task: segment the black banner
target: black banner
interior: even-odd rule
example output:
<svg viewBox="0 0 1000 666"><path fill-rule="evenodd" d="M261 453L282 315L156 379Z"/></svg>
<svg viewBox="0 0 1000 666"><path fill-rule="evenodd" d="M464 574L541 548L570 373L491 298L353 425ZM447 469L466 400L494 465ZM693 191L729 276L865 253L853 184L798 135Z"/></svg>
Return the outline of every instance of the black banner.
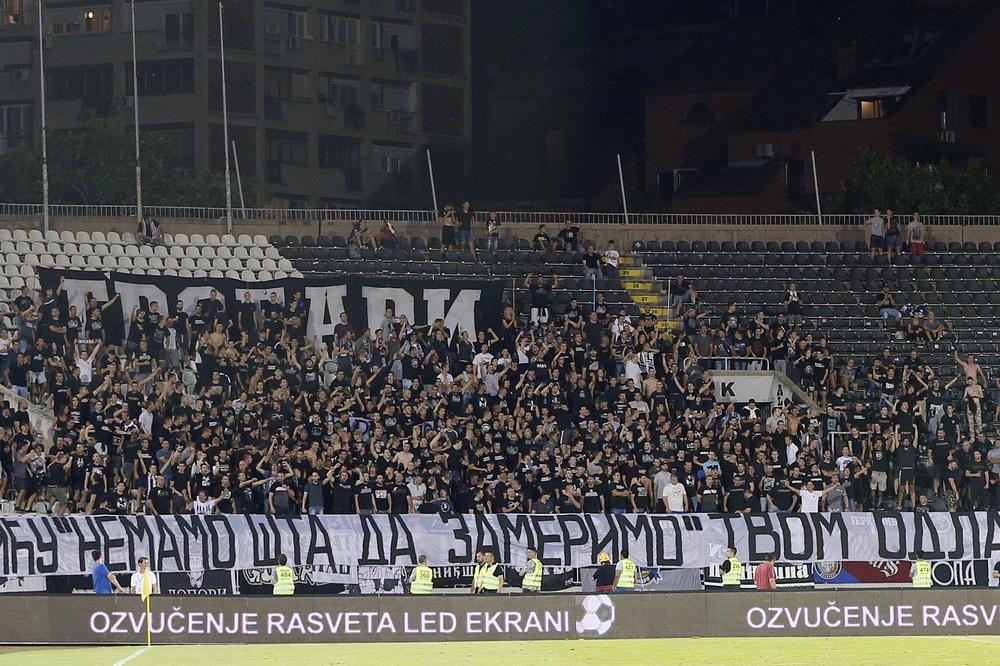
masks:
<svg viewBox="0 0 1000 666"><path fill-rule="evenodd" d="M775 580L777 587L782 589L789 588L810 589L814 587L814 582L812 576L812 566L804 564L789 564L775 563ZM706 589L723 587L721 565L713 565L702 569L702 576L703 584ZM743 563L740 589L756 589L754 575L758 564L750 563Z"/></svg>
<svg viewBox="0 0 1000 666"><path fill-rule="evenodd" d="M199 301L212 298L211 290L231 318L247 292L257 305L268 300L273 291L279 304L289 304L299 294L307 309L306 338L332 342L341 312L347 313L350 324L356 333L380 327L386 307L392 307L397 317L404 316L412 326L423 326L440 318L454 335L460 330L476 331L499 327L502 311L503 282L488 280L451 280L443 281L358 277L334 278L296 278L250 283L225 278L157 276L136 275L116 272L74 271L37 267L42 289L56 288L62 278L65 305L77 307L78 317L87 318L87 298L90 294L101 304L112 303L102 314L108 341L124 340L133 311L155 301L161 314L172 314L178 301L183 302L183 310L191 316Z"/></svg>

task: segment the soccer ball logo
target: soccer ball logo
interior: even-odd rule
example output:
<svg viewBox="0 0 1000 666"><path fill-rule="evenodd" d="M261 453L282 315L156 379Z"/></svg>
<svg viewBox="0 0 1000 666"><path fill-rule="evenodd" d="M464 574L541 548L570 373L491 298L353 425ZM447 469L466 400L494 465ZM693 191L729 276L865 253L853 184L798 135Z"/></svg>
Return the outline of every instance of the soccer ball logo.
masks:
<svg viewBox="0 0 1000 666"><path fill-rule="evenodd" d="M615 606L609 595L588 595L577 601L583 609L583 617L575 623L577 633L584 636L602 636L610 630L615 620Z"/></svg>

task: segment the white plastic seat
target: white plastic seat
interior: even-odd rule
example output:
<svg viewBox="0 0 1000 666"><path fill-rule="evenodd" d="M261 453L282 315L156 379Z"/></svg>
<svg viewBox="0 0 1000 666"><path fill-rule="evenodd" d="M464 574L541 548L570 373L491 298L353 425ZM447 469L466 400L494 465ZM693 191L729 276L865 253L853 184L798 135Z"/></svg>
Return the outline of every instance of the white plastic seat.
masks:
<svg viewBox="0 0 1000 666"><path fill-rule="evenodd" d="M181 246L186 246L190 244L190 241L187 235L182 233L173 234L173 244Z"/></svg>
<svg viewBox="0 0 1000 666"><path fill-rule="evenodd" d="M39 256L39 265L46 267L52 267L56 264L53 255L47 253Z"/></svg>
<svg viewBox="0 0 1000 666"><path fill-rule="evenodd" d="M165 269L170 270L176 270L180 268L180 265L178 259L174 257L168 257L163 260L163 265Z"/></svg>
<svg viewBox="0 0 1000 666"><path fill-rule="evenodd" d="M252 271L258 271L262 270L262 266L260 260L256 258L249 258L246 262L247 268Z"/></svg>
<svg viewBox="0 0 1000 666"><path fill-rule="evenodd" d="M31 252L38 254L43 254L47 252L47 247L45 243L41 241L32 241L31 244Z"/></svg>
<svg viewBox="0 0 1000 666"><path fill-rule="evenodd" d="M281 255L277 248L272 246L265 248L265 257L275 259L280 259Z"/></svg>
<svg viewBox="0 0 1000 666"><path fill-rule="evenodd" d="M140 256L139 248L133 244L131 245L125 245L124 248L126 255L134 258Z"/></svg>
<svg viewBox="0 0 1000 666"><path fill-rule="evenodd" d="M27 241L28 237L27 232L23 229L15 229L12 234L12 239L16 242L23 241Z"/></svg>
<svg viewBox="0 0 1000 666"><path fill-rule="evenodd" d="M185 249L177 245L175 245L170 247L169 251L169 255L173 257L179 258L183 258L185 255Z"/></svg>
<svg viewBox="0 0 1000 666"><path fill-rule="evenodd" d="M284 279L288 277L289 277L287 272L279 270L274 273L274 279L277 280Z"/></svg>
<svg viewBox="0 0 1000 666"><path fill-rule="evenodd" d="M23 255L31 252L30 245L27 241L18 241L15 246L17 253Z"/></svg>
<svg viewBox="0 0 1000 666"><path fill-rule="evenodd" d="M240 273L240 279L245 282L254 282L256 278L254 272L249 270L245 270Z"/></svg>
<svg viewBox="0 0 1000 666"><path fill-rule="evenodd" d="M106 256L110 254L110 248L105 244L94 244L94 254L101 256Z"/></svg>
<svg viewBox="0 0 1000 666"><path fill-rule="evenodd" d="M117 258L117 263L120 270L131 270L133 267L133 258L126 255Z"/></svg>
<svg viewBox="0 0 1000 666"><path fill-rule="evenodd" d="M71 266L70 257L67 255L57 255L55 258L55 266L62 268L67 268Z"/></svg>
<svg viewBox="0 0 1000 666"><path fill-rule="evenodd" d="M278 269L277 263L273 259L267 258L261 261L262 269L273 272Z"/></svg>
<svg viewBox="0 0 1000 666"><path fill-rule="evenodd" d="M142 245L139 249L141 256L148 258L154 256L153 249L148 245Z"/></svg>
<svg viewBox="0 0 1000 666"><path fill-rule="evenodd" d="M202 247L200 251L201 256L209 258L216 258L217 254L215 246L207 245Z"/></svg>
<svg viewBox="0 0 1000 666"><path fill-rule="evenodd" d="M64 230L64 231L60 232L60 240L63 242L74 242L77 240L73 232Z"/></svg>
<svg viewBox="0 0 1000 666"><path fill-rule="evenodd" d="M229 268L233 270L240 271L243 269L243 264L241 260L234 258L230 258L227 264Z"/></svg>
<svg viewBox="0 0 1000 666"><path fill-rule="evenodd" d="M206 271L212 269L212 260L204 257L201 257L196 260L196 268Z"/></svg>
<svg viewBox="0 0 1000 666"><path fill-rule="evenodd" d="M89 232L83 231L78 231L75 235L77 241L81 243L90 243L91 241Z"/></svg>
<svg viewBox="0 0 1000 666"><path fill-rule="evenodd" d="M216 249L216 256L220 258L227 259L231 258L233 256L232 249L225 246L221 246Z"/></svg>
<svg viewBox="0 0 1000 666"><path fill-rule="evenodd" d="M33 229L28 232L28 241L43 241L45 240L44 236L41 231Z"/></svg>
<svg viewBox="0 0 1000 666"><path fill-rule="evenodd" d="M304 277L304 276L300 271L296 270L294 270L289 276L296 279L300 279Z"/></svg>
<svg viewBox="0 0 1000 666"><path fill-rule="evenodd" d="M45 240L48 241L59 242L60 240L59 232L51 229L45 233ZM3 234L4 233L0 232L0 240L4 239L3 238Z"/></svg>
<svg viewBox="0 0 1000 666"><path fill-rule="evenodd" d="M266 270L262 270L257 273L257 279L260 281L269 281L273 279L272 273Z"/></svg>
<svg viewBox="0 0 1000 666"><path fill-rule="evenodd" d="M204 237L200 234L190 234L190 244L193 245L202 246L206 245L206 241Z"/></svg>
<svg viewBox="0 0 1000 666"><path fill-rule="evenodd" d="M233 256L243 260L247 260L250 256L248 248L243 246L240 246L233 249Z"/></svg>
<svg viewBox="0 0 1000 666"><path fill-rule="evenodd" d="M64 253L62 247L58 242L47 242L45 248L46 246L46 253L53 255Z"/></svg>
<svg viewBox="0 0 1000 666"><path fill-rule="evenodd" d="M78 247L78 253L82 255L87 256L94 254L94 248L88 243L81 243Z"/></svg>
<svg viewBox="0 0 1000 666"><path fill-rule="evenodd" d="M217 269L213 269L208 273L208 277L213 278L221 278L226 277L222 270Z"/></svg>
<svg viewBox="0 0 1000 666"><path fill-rule="evenodd" d="M37 266L37 257L35 263L29 264L22 264L19 268L19 275L26 278L34 275L34 267Z"/></svg>
<svg viewBox="0 0 1000 666"><path fill-rule="evenodd" d="M101 270L102 266L101 256L95 254L91 254L87 256L87 266L96 270Z"/></svg>
<svg viewBox="0 0 1000 666"><path fill-rule="evenodd" d="M161 258L153 256L147 259L150 269L161 270L165 267Z"/></svg>
<svg viewBox="0 0 1000 666"><path fill-rule="evenodd" d="M168 276L177 276L178 274L178 270L174 268L165 268L163 271L163 275Z"/></svg>
<svg viewBox="0 0 1000 666"><path fill-rule="evenodd" d="M8 263L3 266L3 271L5 275L12 276L20 276L20 269L22 264L18 263Z"/></svg>
<svg viewBox="0 0 1000 666"><path fill-rule="evenodd" d="M125 232L121 236L121 241L123 245L133 245L137 243L137 239L134 233Z"/></svg>
<svg viewBox="0 0 1000 666"><path fill-rule="evenodd" d="M193 258L197 258L201 257L201 248L193 245L189 245L186 249L186 256Z"/></svg>
<svg viewBox="0 0 1000 666"><path fill-rule="evenodd" d="M191 270L197 267L194 259L188 257L184 257L186 258L181 259L180 264L181 269Z"/></svg>
<svg viewBox="0 0 1000 666"><path fill-rule="evenodd" d="M186 268L181 268L183 269L178 270L177 275L180 277L192 277L193 275L192 271Z"/></svg>
<svg viewBox="0 0 1000 666"><path fill-rule="evenodd" d="M161 275L161 271L160 270L156 268L150 267L150 268L146 270L146 274L149 275L157 276Z"/></svg>
<svg viewBox="0 0 1000 666"><path fill-rule="evenodd" d="M105 244L107 241L104 232L100 231L95 231L91 233L91 242L95 244Z"/></svg>
<svg viewBox="0 0 1000 666"><path fill-rule="evenodd" d="M103 257L102 258L102 268L109 270L116 270L118 267L118 257L108 255Z"/></svg>
<svg viewBox="0 0 1000 666"><path fill-rule="evenodd" d="M1 242L0 243L0 252L5 253L3 254L16 252L16 246L14 242L10 240L6 240Z"/></svg>
<svg viewBox="0 0 1000 666"><path fill-rule="evenodd" d="M204 269L199 268L192 272L192 276L196 278L201 278L208 277L208 272Z"/></svg>
<svg viewBox="0 0 1000 666"><path fill-rule="evenodd" d="M10 285L13 290L18 290L24 286L25 286L25 282L23 278L19 276L15 276L10 278Z"/></svg>
<svg viewBox="0 0 1000 666"><path fill-rule="evenodd" d="M278 261L277 265L279 270L290 272L294 270L294 267L290 260L282 258Z"/></svg>
<svg viewBox="0 0 1000 666"><path fill-rule="evenodd" d="M250 256L257 259L264 259L266 255L265 254L264 248L256 247L252 247L249 251Z"/></svg>
<svg viewBox="0 0 1000 666"><path fill-rule="evenodd" d="M227 268L227 264L225 259L217 258L212 258L211 261L211 265L213 269L221 270L225 270Z"/></svg>
<svg viewBox="0 0 1000 666"><path fill-rule="evenodd" d="M145 270L149 268L149 264L147 258L143 256L133 258L133 264L136 269L141 270Z"/></svg>
<svg viewBox="0 0 1000 666"><path fill-rule="evenodd" d="M221 241L220 237L216 234L207 234L204 240L205 244L212 247L217 247L221 245Z"/></svg>
<svg viewBox="0 0 1000 666"><path fill-rule="evenodd" d="M71 266L78 268L86 268L86 260L83 255L79 254L71 256Z"/></svg>
<svg viewBox="0 0 1000 666"><path fill-rule="evenodd" d="M224 276L229 279L238 280L241 278L239 272L233 270L229 270L225 272Z"/></svg>
<svg viewBox="0 0 1000 666"><path fill-rule="evenodd" d="M109 251L110 256L118 257L125 256L125 247L119 244L109 246L110 253Z"/></svg>
<svg viewBox="0 0 1000 666"><path fill-rule="evenodd" d="M248 247L253 245L253 238L248 234L240 234L236 240L235 245L243 247Z"/></svg>
<svg viewBox="0 0 1000 666"><path fill-rule="evenodd" d="M0 230L0 241L12 241L13 237L11 230L3 226ZM56 240L58 240L58 234L56 234ZM55 233L50 231L49 233Z"/></svg>
<svg viewBox="0 0 1000 666"><path fill-rule="evenodd" d="M122 240L120 234L115 231L110 231L106 233L106 241L110 244L121 244Z"/></svg>
<svg viewBox="0 0 1000 666"><path fill-rule="evenodd" d="M33 276L25 279L25 285L31 290L39 290L40 286L37 277Z"/></svg>
<svg viewBox="0 0 1000 666"><path fill-rule="evenodd" d="M157 245L153 250L154 256L164 258L169 256L169 251L167 247L161 245Z"/></svg>
<svg viewBox="0 0 1000 666"><path fill-rule="evenodd" d="M253 245L262 248L268 247L270 244L268 238L264 235L258 234L253 236Z"/></svg>
<svg viewBox="0 0 1000 666"><path fill-rule="evenodd" d="M9 278L5 275L0 275L0 292L10 289L10 283ZM6 302L4 302L4 306L7 306Z"/></svg>

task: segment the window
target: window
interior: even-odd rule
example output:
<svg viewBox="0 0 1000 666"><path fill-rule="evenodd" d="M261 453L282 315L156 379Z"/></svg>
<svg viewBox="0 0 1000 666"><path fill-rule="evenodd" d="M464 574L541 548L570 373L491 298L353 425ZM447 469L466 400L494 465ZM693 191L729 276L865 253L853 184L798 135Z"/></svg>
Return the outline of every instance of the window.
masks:
<svg viewBox="0 0 1000 666"><path fill-rule="evenodd" d="M266 145L266 161L287 164L305 165L308 161L308 136L295 133L268 133Z"/></svg>
<svg viewBox="0 0 1000 666"><path fill-rule="evenodd" d="M775 154L775 147L773 143L761 143L759 144L755 144L754 151L754 158L773 158Z"/></svg>
<svg viewBox="0 0 1000 666"><path fill-rule="evenodd" d="M67 8L51 10L47 17L49 24L49 31L53 34L70 34L83 33L87 34L110 33L112 29L112 14L110 8L92 8L76 9Z"/></svg>
<svg viewBox="0 0 1000 666"><path fill-rule="evenodd" d="M308 19L306 11L287 10L287 32L289 36L302 39L310 39L311 37L308 27Z"/></svg>
<svg viewBox="0 0 1000 666"><path fill-rule="evenodd" d="M356 18L327 14L320 14L320 37L322 41L338 44L349 45L360 45L360 20Z"/></svg>
<svg viewBox="0 0 1000 666"><path fill-rule="evenodd" d="M319 101L347 108L355 108L360 107L360 81L326 74L319 74Z"/></svg>
<svg viewBox="0 0 1000 666"><path fill-rule="evenodd" d="M172 13L164 15L164 46L172 48L189 47L193 46L194 40L193 13L188 12L186 13Z"/></svg>
<svg viewBox="0 0 1000 666"><path fill-rule="evenodd" d="M412 112L414 108L412 86L408 84L398 84L383 82L371 82L371 105L374 110Z"/></svg>
<svg viewBox="0 0 1000 666"><path fill-rule="evenodd" d="M984 129L988 127L988 99L985 95L969 94L969 123L970 127Z"/></svg>
<svg viewBox="0 0 1000 666"><path fill-rule="evenodd" d="M308 15L306 11L274 7L265 7L264 12L265 36L270 39L280 38L283 34L290 38L305 39L311 39L308 23Z"/></svg>
<svg viewBox="0 0 1000 666"><path fill-rule="evenodd" d="M84 103L84 108L99 109L110 108L113 86L112 65L102 65L104 66L51 68L46 70L46 85L49 98L54 101L66 101L79 100Z"/></svg>
<svg viewBox="0 0 1000 666"><path fill-rule="evenodd" d="M372 162L371 170L376 173L389 174L400 174L403 170L403 165L410 152L410 149L397 146L372 144Z"/></svg>
<svg viewBox="0 0 1000 666"><path fill-rule="evenodd" d="M28 104L0 106L0 155L30 145L31 134L32 107Z"/></svg>
<svg viewBox="0 0 1000 666"><path fill-rule="evenodd" d="M271 68L265 68L265 96L274 99L284 100L293 99L309 99L309 81L307 73L298 71L286 70Z"/></svg>
<svg viewBox="0 0 1000 666"><path fill-rule="evenodd" d="M882 99L872 99L864 100L859 100L859 119L878 119L883 117L884 108Z"/></svg>
<svg viewBox="0 0 1000 666"><path fill-rule="evenodd" d="M355 138L342 137L326 135L319 135L319 166L325 168L350 169L357 169L360 165L360 140Z"/></svg>
<svg viewBox="0 0 1000 666"><path fill-rule="evenodd" d="M373 21L370 25L370 45L373 50L384 52L415 48L415 33L412 25L386 21Z"/></svg>
<svg viewBox="0 0 1000 666"><path fill-rule="evenodd" d="M174 60L170 61L141 62L137 63L137 73L140 97L173 94L189 94L194 92L194 65L193 60ZM126 94L133 95L133 82L131 76L126 76ZM125 68L130 70L131 64L126 62Z"/></svg>
<svg viewBox="0 0 1000 666"><path fill-rule="evenodd" d="M0 28L28 25L33 22L33 15L30 7L26 6L26 0L0 0Z"/></svg>

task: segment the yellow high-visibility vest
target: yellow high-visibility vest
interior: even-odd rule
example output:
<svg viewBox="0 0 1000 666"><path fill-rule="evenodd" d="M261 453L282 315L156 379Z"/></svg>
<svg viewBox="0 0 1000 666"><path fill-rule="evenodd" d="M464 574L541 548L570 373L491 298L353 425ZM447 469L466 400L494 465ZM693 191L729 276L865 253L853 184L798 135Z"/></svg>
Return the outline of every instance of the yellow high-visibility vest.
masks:
<svg viewBox="0 0 1000 666"><path fill-rule="evenodd" d="M931 563L926 560L918 560L915 564L916 572L913 581L913 588L928 588L932 587Z"/></svg>
<svg viewBox="0 0 1000 666"><path fill-rule="evenodd" d="M534 590L536 591L540 590L542 582L543 568L539 559L535 558L528 561L532 568L524 576L521 587L524 589Z"/></svg>
<svg viewBox="0 0 1000 666"><path fill-rule="evenodd" d="M634 588L635 584L636 570L637 568L634 562L627 558L620 560L622 568L617 585L618 588Z"/></svg>
<svg viewBox="0 0 1000 666"><path fill-rule="evenodd" d="M730 571L722 574L722 584L725 586L740 586L742 579L742 564L736 557L732 557L727 560L730 564Z"/></svg>
<svg viewBox="0 0 1000 666"><path fill-rule="evenodd" d="M500 581L498 576L496 576L496 569L500 566L496 563L482 565L480 576L480 587L485 590L490 590L494 591L499 590Z"/></svg>
<svg viewBox="0 0 1000 666"><path fill-rule="evenodd" d="M411 585L411 594L430 594L433 588L433 572L429 566L419 565L414 570L414 579Z"/></svg>
<svg viewBox="0 0 1000 666"><path fill-rule="evenodd" d="M275 570L275 576L276 578L273 590L273 595L293 595L295 590L294 577L294 572L292 568L287 566L278 566Z"/></svg>

